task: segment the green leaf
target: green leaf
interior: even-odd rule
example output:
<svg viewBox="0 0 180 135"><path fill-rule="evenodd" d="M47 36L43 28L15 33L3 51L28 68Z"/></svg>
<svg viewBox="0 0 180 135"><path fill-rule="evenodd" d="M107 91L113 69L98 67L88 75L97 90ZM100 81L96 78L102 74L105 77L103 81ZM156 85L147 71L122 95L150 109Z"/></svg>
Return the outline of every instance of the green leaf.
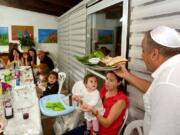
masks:
<svg viewBox="0 0 180 135"><path fill-rule="evenodd" d="M50 102L46 102L46 106L45 104L46 108L52 109L54 111L60 111L65 110L65 108L62 104L61 102L52 102L54 103Z"/></svg>
<svg viewBox="0 0 180 135"><path fill-rule="evenodd" d="M24 37L18 38L21 45L22 46L31 46L29 47L35 46L35 42L34 41L31 37L28 36Z"/></svg>

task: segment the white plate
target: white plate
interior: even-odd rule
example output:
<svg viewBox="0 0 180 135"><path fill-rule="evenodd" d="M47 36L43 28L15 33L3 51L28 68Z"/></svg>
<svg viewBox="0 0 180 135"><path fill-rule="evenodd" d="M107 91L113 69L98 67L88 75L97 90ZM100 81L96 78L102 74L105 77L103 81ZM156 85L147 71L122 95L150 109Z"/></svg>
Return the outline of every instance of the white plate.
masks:
<svg viewBox="0 0 180 135"><path fill-rule="evenodd" d="M34 105L35 101L32 99L34 98L32 92L30 88L26 86L24 87L22 87L18 86L20 87L16 88L13 94L14 94L15 105L17 109L21 109L30 107Z"/></svg>
<svg viewBox="0 0 180 135"><path fill-rule="evenodd" d="M95 64L99 63L100 59L101 58L92 58L88 60L90 62L88 63Z"/></svg>

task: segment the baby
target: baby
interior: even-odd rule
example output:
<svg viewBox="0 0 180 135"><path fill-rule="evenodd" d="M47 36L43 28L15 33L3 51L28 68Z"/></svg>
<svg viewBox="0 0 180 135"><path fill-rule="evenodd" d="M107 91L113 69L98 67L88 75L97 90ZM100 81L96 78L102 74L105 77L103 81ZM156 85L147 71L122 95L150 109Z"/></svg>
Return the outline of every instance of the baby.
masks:
<svg viewBox="0 0 180 135"><path fill-rule="evenodd" d="M86 104L87 104L96 108L101 115L105 114L104 113L104 110L102 102L100 97L99 92L97 89L97 80L96 76L92 74L89 74L84 77L84 84L86 88L86 90L84 90L84 92L80 95L75 95L71 98L74 100L78 102L80 102L81 105ZM86 134L89 135L90 135L90 131L92 127L94 133L97 134L98 134L99 129L99 125L97 120L96 117L89 112L85 112L85 114L84 116L86 120L87 128Z"/></svg>
<svg viewBox="0 0 180 135"><path fill-rule="evenodd" d="M48 74L47 79L47 83L45 89L46 90L39 90L38 95L40 97L46 96L52 94L57 94L59 90L58 77L58 73L54 71L52 71Z"/></svg>

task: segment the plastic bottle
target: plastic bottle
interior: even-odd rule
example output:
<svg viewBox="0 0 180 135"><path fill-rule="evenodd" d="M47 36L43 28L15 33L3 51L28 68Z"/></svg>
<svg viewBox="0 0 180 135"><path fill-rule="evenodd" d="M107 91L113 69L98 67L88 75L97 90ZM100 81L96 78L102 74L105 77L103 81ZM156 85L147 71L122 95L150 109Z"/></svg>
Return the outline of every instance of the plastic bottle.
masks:
<svg viewBox="0 0 180 135"><path fill-rule="evenodd" d="M15 71L16 81L16 86L20 86L20 71L18 70Z"/></svg>
<svg viewBox="0 0 180 135"><path fill-rule="evenodd" d="M16 86L20 86L20 79L18 77L16 80Z"/></svg>

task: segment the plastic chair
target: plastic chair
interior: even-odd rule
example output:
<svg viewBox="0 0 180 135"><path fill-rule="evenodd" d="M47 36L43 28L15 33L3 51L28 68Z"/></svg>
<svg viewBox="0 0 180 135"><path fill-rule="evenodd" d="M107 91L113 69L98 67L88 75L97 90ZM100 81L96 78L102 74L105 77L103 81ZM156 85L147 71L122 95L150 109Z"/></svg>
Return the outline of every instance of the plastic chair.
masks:
<svg viewBox="0 0 180 135"><path fill-rule="evenodd" d="M59 72L59 69L57 68L55 68L51 71Z"/></svg>
<svg viewBox="0 0 180 135"><path fill-rule="evenodd" d="M60 72L58 73L59 77L59 92L57 93L61 93L62 87L64 82L66 78L66 73L64 72Z"/></svg>
<svg viewBox="0 0 180 135"><path fill-rule="evenodd" d="M75 95L81 95L84 91L85 89L86 91L86 88L83 82L83 80L82 80L75 82L75 83L72 88L72 94Z"/></svg>
<svg viewBox="0 0 180 135"><path fill-rule="evenodd" d="M76 109L74 109L76 110L71 113L65 116L59 116L56 120L53 126L54 131L56 135L61 135L66 132L66 131L71 130L77 127L81 122L82 125L82 121L84 121L83 113L80 110ZM72 88L72 94L74 95L78 95L82 93L85 89L85 87L83 81L81 80L82 81L75 82L75 83ZM75 105L77 104L73 103L74 106L77 106ZM64 100L66 98L65 96ZM68 100L68 97L67 98Z"/></svg>
<svg viewBox="0 0 180 135"><path fill-rule="evenodd" d="M131 132L135 130L136 129L138 133L138 135L143 135L143 129L142 131L143 125L143 120L136 120L134 121L133 121L127 125L126 129L125 130L123 135L131 135Z"/></svg>
<svg viewBox="0 0 180 135"><path fill-rule="evenodd" d="M121 135L122 130L124 127L126 123L128 116L128 109L127 109L124 116L124 120L123 123L120 128L118 135Z"/></svg>

